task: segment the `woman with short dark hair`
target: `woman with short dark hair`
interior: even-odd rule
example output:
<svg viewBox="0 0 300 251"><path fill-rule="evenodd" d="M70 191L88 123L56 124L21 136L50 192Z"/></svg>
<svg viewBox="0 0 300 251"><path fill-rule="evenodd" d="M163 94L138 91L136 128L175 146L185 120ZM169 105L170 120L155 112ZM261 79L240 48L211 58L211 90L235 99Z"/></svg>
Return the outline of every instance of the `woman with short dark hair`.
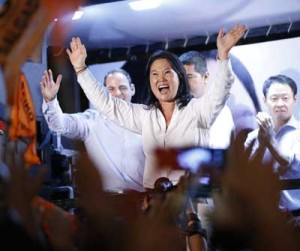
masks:
<svg viewBox="0 0 300 251"><path fill-rule="evenodd" d="M218 56L218 71L212 91L207 92L202 98L191 100L186 74L182 64L176 55L167 51L156 51L149 59L146 69L147 78L146 83L149 89L149 97L147 105L135 104L113 98L102 85L94 77L85 64L85 60L87 56L86 50L79 38L73 38L70 44L71 50L67 50L71 62L77 74L78 81L89 99L97 109L110 119L128 129L141 134L143 139L143 146L146 157L146 162L144 174L143 184L145 188L152 188L156 179L163 176L168 177L175 185L179 180L179 178L184 172L171 170L170 167L162 168L157 165L154 150L159 147L168 147L203 146L207 145L209 137L208 132L209 128L224 105L229 95L230 89L234 81L230 65L229 56L229 51L247 31L245 25L236 25L231 31L226 34L222 28L217 37Z"/></svg>

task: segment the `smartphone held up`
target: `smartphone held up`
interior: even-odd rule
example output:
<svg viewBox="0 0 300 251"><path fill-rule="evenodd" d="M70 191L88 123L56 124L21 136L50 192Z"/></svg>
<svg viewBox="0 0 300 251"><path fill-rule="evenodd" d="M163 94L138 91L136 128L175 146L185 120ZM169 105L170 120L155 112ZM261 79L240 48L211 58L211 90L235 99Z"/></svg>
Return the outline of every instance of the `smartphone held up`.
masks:
<svg viewBox="0 0 300 251"><path fill-rule="evenodd" d="M185 148L157 149L157 152L162 166L166 166L170 167L174 170L184 170L189 173L189 189L191 197L210 197L212 190L219 189L219 178L223 171L226 165L226 159L227 149L216 149L200 147L187 147Z"/></svg>

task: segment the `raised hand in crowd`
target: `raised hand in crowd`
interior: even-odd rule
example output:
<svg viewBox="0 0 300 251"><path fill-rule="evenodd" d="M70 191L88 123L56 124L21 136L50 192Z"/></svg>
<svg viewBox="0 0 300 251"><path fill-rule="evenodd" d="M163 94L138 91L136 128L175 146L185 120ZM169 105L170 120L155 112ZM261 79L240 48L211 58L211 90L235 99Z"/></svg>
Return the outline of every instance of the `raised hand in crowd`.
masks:
<svg viewBox="0 0 300 251"><path fill-rule="evenodd" d="M31 250L44 250L47 246L44 238L42 226L42 213L38 207L33 206L32 202L41 187L42 181L46 170L44 166L39 167L36 173L29 175L30 167L29 169L25 168L23 157L23 152L17 148L17 143L13 142L7 142L3 155L3 161L9 169L9 178L3 182L1 189L4 197L2 203L4 203L7 217L3 219L1 226L5 226L5 222L8 224L7 229L1 229L0 234L2 241L8 242L14 239L14 242L8 244L11 246L18 247L29 245L26 247L31 247ZM8 227L12 231L7 231Z"/></svg>
<svg viewBox="0 0 300 251"><path fill-rule="evenodd" d="M288 223L286 215L280 211L278 206L280 195L281 185L278 174L274 173L271 164L261 165L261 158L254 158L249 162L247 154L242 154L233 144L230 149L228 159L227 169L223 177L221 177L222 189L220 193L215 194L215 210L213 214L213 218L215 233L215 240L220 246L234 248L241 246L249 248L250 247L256 250L299 250L299 240L295 232L294 226Z"/></svg>
<svg viewBox="0 0 300 251"><path fill-rule="evenodd" d="M126 232L123 232L123 223L120 216L115 212L116 208L113 208L108 204L103 191L101 177L94 164L88 157L86 154L82 153L78 158L76 162L75 182L78 192L79 208L81 211L80 222L78 236L78 250L93 250L97 249L110 250L119 250L123 249L124 243L126 240ZM126 211L126 208L122 209Z"/></svg>
<svg viewBox="0 0 300 251"><path fill-rule="evenodd" d="M133 235L136 239L129 241L130 247L128 250L183 250L188 246L190 251L202 251L207 250L206 235L205 231L201 226L201 222L194 209L189 194L190 179L188 175L182 177L177 185L173 186L169 179L165 177L162 177L156 180L154 190L148 193L144 207L144 213L137 220L134 230ZM157 153L162 156L162 149L157 151ZM171 154L168 150L166 154Z"/></svg>
<svg viewBox="0 0 300 251"><path fill-rule="evenodd" d="M136 236L127 244L130 244L128 250L181 250L186 245L185 236L180 230L177 222L180 211L184 209L187 199L187 183L182 180L176 189L172 188L166 183L168 179L160 180L165 183L160 185L166 188L159 189L155 189L151 195L148 201L148 207L145 211L145 213L138 218L133 230L133 236ZM169 188L175 190L168 191Z"/></svg>
<svg viewBox="0 0 300 251"><path fill-rule="evenodd" d="M54 83L52 71L50 69L47 71L45 71L42 77L42 81L40 83L41 92L46 102L51 101L55 98L59 90L62 78L62 75L58 75L58 76L55 82Z"/></svg>

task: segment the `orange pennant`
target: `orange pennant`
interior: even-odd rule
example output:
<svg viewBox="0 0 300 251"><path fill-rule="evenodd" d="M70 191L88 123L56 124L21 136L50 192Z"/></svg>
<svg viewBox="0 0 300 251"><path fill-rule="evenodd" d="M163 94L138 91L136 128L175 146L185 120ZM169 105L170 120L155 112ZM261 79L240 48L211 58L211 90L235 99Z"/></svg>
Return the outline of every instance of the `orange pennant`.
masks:
<svg viewBox="0 0 300 251"><path fill-rule="evenodd" d="M14 97L11 114L11 124L9 130L9 136L12 141L17 141L22 138L25 139L29 139L28 145L24 153L24 159L26 166L30 166L36 164L40 164L40 160L37 155L36 148L36 118L35 111L30 92L25 75L21 71L17 86L17 90Z"/></svg>
<svg viewBox="0 0 300 251"><path fill-rule="evenodd" d="M53 22L54 18L59 18L76 10L81 4L83 0L6 0L0 7L0 65L2 65L4 78L6 83L7 95L7 101L8 105L12 105L16 87L11 83L16 83L21 66L31 56L34 51L38 52L37 47L43 43L44 36L49 24ZM58 42L63 42L67 31L67 25L60 24L60 22L56 22L55 27L59 28L52 39Z"/></svg>

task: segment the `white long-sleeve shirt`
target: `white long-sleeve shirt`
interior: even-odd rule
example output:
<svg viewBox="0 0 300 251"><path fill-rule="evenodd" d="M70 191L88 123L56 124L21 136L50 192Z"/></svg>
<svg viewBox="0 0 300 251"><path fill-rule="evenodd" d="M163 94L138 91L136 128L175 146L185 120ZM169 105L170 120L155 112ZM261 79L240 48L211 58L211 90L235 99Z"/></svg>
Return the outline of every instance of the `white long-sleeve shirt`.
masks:
<svg viewBox="0 0 300 251"><path fill-rule="evenodd" d="M50 130L58 132L63 136L73 139L79 139L83 141L89 156L99 170L102 177L103 185L104 190L109 191L118 192L127 189L132 189L138 191L143 191L143 177L145 162L145 156L143 152L141 136L119 126L107 119L95 110L89 109L81 113L67 114L62 111L56 98L52 101L48 102L43 101L42 110Z"/></svg>
<svg viewBox="0 0 300 251"><path fill-rule="evenodd" d="M168 168L162 169L157 166L154 150L158 147L166 147L209 146L209 136L208 132L211 125L218 114L223 107L229 95L231 86L234 81L229 60L220 60L218 63L218 69L213 88L202 97L198 99L192 99L185 108L179 109L177 103L168 127L161 111L156 108L146 109L145 105L129 103L111 96L103 85L99 83L88 69L78 75L78 81L86 95L96 109L125 128L136 132L142 135L143 146L146 157L146 162L143 181L144 187L152 188L156 179L163 176L168 177L175 185L183 173L182 171L172 171Z"/></svg>
<svg viewBox="0 0 300 251"><path fill-rule="evenodd" d="M232 135L235 131L235 126L230 108L226 105L224 107L216 118L210 129L210 141L209 146L210 148L223 149L227 149L229 146L231 142Z"/></svg>
<svg viewBox="0 0 300 251"><path fill-rule="evenodd" d="M300 179L300 127L299 122L298 122L293 115L288 122L279 129L275 136L277 141L280 152L289 157L289 164L286 170L286 172L281 174L280 179ZM286 209L293 210L300 209L300 189L296 189L292 190L281 190L281 197L279 206ZM251 155L255 154L258 150L259 145L258 138L258 128L249 133L246 140L244 144L246 150L255 142L251 150ZM278 162L273 160L274 158L268 149L266 149L263 156L263 163L269 163L273 161L273 168L276 173L280 166Z"/></svg>

